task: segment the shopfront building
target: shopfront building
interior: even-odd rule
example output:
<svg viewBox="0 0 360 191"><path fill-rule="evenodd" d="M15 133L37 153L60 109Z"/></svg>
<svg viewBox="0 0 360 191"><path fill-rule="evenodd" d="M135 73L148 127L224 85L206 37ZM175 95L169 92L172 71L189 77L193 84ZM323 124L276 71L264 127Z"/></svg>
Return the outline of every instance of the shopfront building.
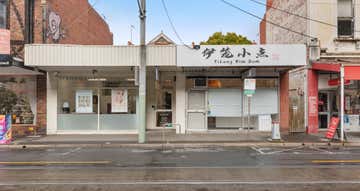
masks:
<svg viewBox="0 0 360 191"><path fill-rule="evenodd" d="M272 122L276 122L280 123L281 120L287 120L289 113L289 107L288 102L279 102L288 99L288 87L281 88L283 83L288 83L288 78L285 78L287 71L294 68L304 66L306 63L305 57L306 53L305 46L301 45L271 45L259 46L255 45L245 46L230 46L202 46L197 50L190 49L182 46L178 47L177 52L177 66L182 68L182 72L178 73L177 82L176 109L178 113L183 112L176 115L177 123L184 127L181 133L190 132L235 129L248 129L260 131L271 131ZM245 84L250 79L255 82L253 91L250 96L247 88Z"/></svg>
<svg viewBox="0 0 360 191"><path fill-rule="evenodd" d="M271 122L279 122L287 119L289 106L279 100L288 100L288 89L281 84L287 83L286 72L290 69L306 65L306 50L304 45L228 46L202 46L198 49L190 49L185 46L148 46L147 53L147 130L169 128L177 129L179 133L233 129L244 129L264 131L271 131ZM28 45L25 53L28 65L37 67L47 72L47 134L96 134L137 133L138 111L139 105L138 101L137 66L139 66L139 46L87 46L65 45ZM247 79L253 82L254 89L247 89Z"/></svg>
<svg viewBox="0 0 360 191"><path fill-rule="evenodd" d="M27 64L41 69L47 72L47 134L122 134L137 133L138 111L138 100L137 67L139 63L140 47L136 46L89 46L67 45L28 45L25 53ZM172 117L172 110L174 91L174 78L171 74L175 64L175 46L148 46L148 64L147 113L148 127L158 127L156 120L158 113L166 111Z"/></svg>
<svg viewBox="0 0 360 191"><path fill-rule="evenodd" d="M329 61L312 62L312 73L316 83L310 83L308 87L315 90L312 96L316 96L317 100L317 107L318 109L315 114L318 118L318 121L309 121L309 123L316 127L313 132L316 132L327 129L332 117L337 117L341 118L343 113L343 120L342 126L345 132L360 132L360 124L359 120L360 116L360 96L359 92L360 84L359 82L360 78L360 66L353 63L341 63Z"/></svg>

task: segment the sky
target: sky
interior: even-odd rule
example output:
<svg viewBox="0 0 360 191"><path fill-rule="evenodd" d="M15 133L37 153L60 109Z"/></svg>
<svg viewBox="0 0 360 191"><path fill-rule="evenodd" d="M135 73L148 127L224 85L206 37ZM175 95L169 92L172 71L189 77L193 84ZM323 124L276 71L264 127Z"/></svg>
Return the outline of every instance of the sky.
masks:
<svg viewBox="0 0 360 191"><path fill-rule="evenodd" d="M235 32L258 42L259 36L259 20L251 16L245 14L223 3L219 0L164 0L168 9L171 18L178 33L185 44L190 44L194 42L197 44L202 41L206 41L214 32ZM114 35L114 45L126 45L131 38L131 25L133 25L132 40L134 44L139 44L139 16L137 0L88 0L94 7L105 19ZM146 38L147 42L152 39L162 31L174 41L178 44L182 44L172 29L160 0L147 0ZM261 17L263 17L265 10L265 6L259 5L249 0L228 0L236 5ZM259 1L266 2L264 0Z"/></svg>

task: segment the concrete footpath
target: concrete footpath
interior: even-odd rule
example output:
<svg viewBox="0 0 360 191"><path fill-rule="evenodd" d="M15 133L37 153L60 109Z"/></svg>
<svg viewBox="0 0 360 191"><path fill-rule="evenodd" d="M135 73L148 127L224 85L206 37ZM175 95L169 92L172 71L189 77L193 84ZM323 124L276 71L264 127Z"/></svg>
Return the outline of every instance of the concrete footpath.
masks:
<svg viewBox="0 0 360 191"><path fill-rule="evenodd" d="M205 133L194 133L183 135L178 135L173 131L160 131L147 131L147 144L138 144L136 134L123 135L61 135L33 136L16 139L9 145L0 145L0 148L40 148L63 147L144 147L149 148L178 147L200 147L223 146L235 147L248 146L260 146L277 147L281 146L285 147L302 146L360 146L360 133L347 134L348 140L343 143L339 141L330 141L325 138L325 131L314 135L308 135L303 133L291 134L282 134L282 140L271 141L271 132L262 132L230 130L226 131L209 131Z"/></svg>

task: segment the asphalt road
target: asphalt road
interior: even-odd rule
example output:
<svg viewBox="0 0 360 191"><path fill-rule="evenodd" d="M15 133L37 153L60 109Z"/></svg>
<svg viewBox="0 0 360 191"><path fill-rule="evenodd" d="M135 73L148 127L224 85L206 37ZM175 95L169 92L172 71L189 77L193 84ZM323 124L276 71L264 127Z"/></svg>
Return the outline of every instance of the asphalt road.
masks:
<svg viewBox="0 0 360 191"><path fill-rule="evenodd" d="M157 150L148 149L92 148L76 148L34 149L16 149L12 150L6 149L0 150L0 190L6 190L10 191L17 190L64 190L68 191L93 190L97 191L108 190L129 190L133 191L142 190L194 190L198 191L223 190L278 190L282 191L303 190L352 190L356 191L360 190L360 148L324 148L306 147L284 148L265 148L253 147L225 148L221 147L211 148L192 148Z"/></svg>

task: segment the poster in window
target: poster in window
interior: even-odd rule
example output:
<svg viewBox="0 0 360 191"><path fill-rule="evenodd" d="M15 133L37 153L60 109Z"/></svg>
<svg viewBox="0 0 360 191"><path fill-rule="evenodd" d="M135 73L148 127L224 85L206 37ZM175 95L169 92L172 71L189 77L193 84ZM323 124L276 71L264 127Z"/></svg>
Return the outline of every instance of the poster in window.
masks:
<svg viewBox="0 0 360 191"><path fill-rule="evenodd" d="M111 99L112 97L111 106L111 112L116 113L127 113L128 111L128 91L125 89L113 90L111 92Z"/></svg>
<svg viewBox="0 0 360 191"><path fill-rule="evenodd" d="M76 93L76 112L79 113L92 113L93 111L93 94L92 90L77 90Z"/></svg>
<svg viewBox="0 0 360 191"><path fill-rule="evenodd" d="M13 116L13 122L16 124L36 124L36 77L28 76L18 76L14 77L2 77L0 80L0 114L4 114L11 113Z"/></svg>
<svg viewBox="0 0 360 191"><path fill-rule="evenodd" d="M12 116L8 114L9 115L0 115L0 144L10 144L12 139L12 133L11 128Z"/></svg>

